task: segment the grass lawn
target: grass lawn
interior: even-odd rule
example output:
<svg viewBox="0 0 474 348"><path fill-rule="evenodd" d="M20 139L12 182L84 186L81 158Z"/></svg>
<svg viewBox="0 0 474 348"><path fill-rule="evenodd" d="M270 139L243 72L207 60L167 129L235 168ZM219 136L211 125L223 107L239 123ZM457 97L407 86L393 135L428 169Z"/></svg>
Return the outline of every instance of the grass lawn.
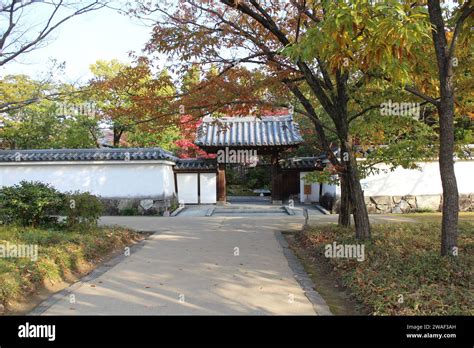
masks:
<svg viewBox="0 0 474 348"><path fill-rule="evenodd" d="M318 282L327 277L334 279L337 287L344 289L359 306L359 313L366 313L374 315L474 315L473 271L474 267L474 221L461 221L459 228L459 255L453 259L439 256L440 242L440 224L435 216L428 217L427 214L419 214L420 223L374 224L372 228L372 241L360 242L355 239L353 230L341 228L334 224L313 226L289 239L290 245L302 260L308 272L313 275L317 290L322 293L336 314L355 314L350 310L345 310L339 298L332 299L331 292L339 292L338 288L318 290ZM355 259L325 257L325 245L334 243L341 244L365 244L365 260L360 262ZM324 292L329 293L329 301ZM429 222L422 222L426 218Z"/></svg>
<svg viewBox="0 0 474 348"><path fill-rule="evenodd" d="M7 312L22 312L22 308L32 309L27 305L21 304L18 308L18 303L31 301L31 297L47 288L54 290L54 285L66 282L71 282L90 271L106 258L116 251L122 250L126 246L144 238L137 233L127 229L112 227L98 227L74 231L8 226L0 226L0 246L25 245L37 245L38 255L37 259L12 257L0 257L0 303Z"/></svg>
<svg viewBox="0 0 474 348"><path fill-rule="evenodd" d="M416 220L416 221L427 222L432 222L434 221L441 222L442 215L441 212L434 212L432 213L411 213L402 215L402 216L412 218ZM467 221L474 222L474 212L460 212L459 215L459 220L462 221Z"/></svg>

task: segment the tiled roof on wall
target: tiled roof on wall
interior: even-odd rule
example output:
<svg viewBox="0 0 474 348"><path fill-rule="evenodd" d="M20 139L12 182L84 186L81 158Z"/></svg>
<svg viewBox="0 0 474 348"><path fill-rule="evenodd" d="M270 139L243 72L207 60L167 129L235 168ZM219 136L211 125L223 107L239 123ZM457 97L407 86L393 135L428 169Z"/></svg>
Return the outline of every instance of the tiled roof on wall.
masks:
<svg viewBox="0 0 474 348"><path fill-rule="evenodd" d="M214 159L199 159L194 158L190 159L181 159L177 160L175 168L175 170L187 171L192 170L216 170L217 166L217 161Z"/></svg>
<svg viewBox="0 0 474 348"><path fill-rule="evenodd" d="M55 162L68 161L122 161L159 160L168 160L174 162L178 159L172 153L159 148L102 148L98 149L51 149L29 150L0 150L0 162L47 162L51 161Z"/></svg>

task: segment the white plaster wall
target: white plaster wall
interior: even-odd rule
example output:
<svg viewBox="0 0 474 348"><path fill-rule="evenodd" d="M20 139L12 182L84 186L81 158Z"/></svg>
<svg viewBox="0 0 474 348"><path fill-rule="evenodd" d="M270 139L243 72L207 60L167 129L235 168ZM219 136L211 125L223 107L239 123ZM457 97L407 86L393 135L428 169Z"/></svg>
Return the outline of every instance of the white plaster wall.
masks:
<svg viewBox="0 0 474 348"><path fill-rule="evenodd" d="M215 173L200 173L200 203L207 204L215 204L217 200L217 188L216 184L217 176Z"/></svg>
<svg viewBox="0 0 474 348"><path fill-rule="evenodd" d="M187 204L198 204L198 173L177 173L178 198L180 202Z"/></svg>
<svg viewBox="0 0 474 348"><path fill-rule="evenodd" d="M312 202L319 202L320 183L311 183L311 193L309 196L304 194L304 184L305 186L304 177L309 173L307 172L300 172L300 203L304 203L307 198Z"/></svg>
<svg viewBox="0 0 474 348"><path fill-rule="evenodd" d="M379 174L370 176L361 180L362 188L364 191L365 196L398 195L419 195L442 194L442 188L438 162L425 162L419 164L422 170L412 170L399 167L392 171L388 171L387 173L381 172ZM474 161L457 161L455 164L455 171L459 193L474 193L474 182L473 178L474 172ZM385 169L390 168L385 165L379 165L378 168Z"/></svg>
<svg viewBox="0 0 474 348"><path fill-rule="evenodd" d="M336 185L322 184L322 196L326 195L324 194L328 194L331 196L337 196L335 195L340 193L339 187L341 186Z"/></svg>
<svg viewBox="0 0 474 348"><path fill-rule="evenodd" d="M362 188L366 197L373 196L433 195L436 194L442 194L442 188L438 162L425 162L417 164L421 170L405 169L399 167L390 172L389 166L382 164L377 166L381 170L378 174L372 175L361 180ZM455 171L459 193L464 194L474 193L474 161L457 161L455 164ZM336 196L340 195L340 186L323 184L323 195L327 192ZM318 191L310 196L312 202L319 202L319 184L316 183L312 185L312 192ZM300 200L304 203L304 183L303 178L307 173L303 171L300 175Z"/></svg>
<svg viewBox="0 0 474 348"><path fill-rule="evenodd" d="M106 198L138 198L145 197L158 198L171 197L174 191L174 176L171 163L167 162L161 162L145 163L136 161L120 164L104 162L92 162L87 164L74 162L62 163L38 163L0 164L0 186L11 186L23 180L38 181L51 184L57 189L62 192L79 190L88 192Z"/></svg>

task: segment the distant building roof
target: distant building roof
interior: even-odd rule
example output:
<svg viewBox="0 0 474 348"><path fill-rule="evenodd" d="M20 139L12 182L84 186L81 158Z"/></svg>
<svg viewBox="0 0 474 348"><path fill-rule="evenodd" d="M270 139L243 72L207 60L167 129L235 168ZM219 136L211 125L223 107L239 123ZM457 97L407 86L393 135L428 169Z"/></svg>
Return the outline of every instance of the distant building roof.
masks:
<svg viewBox="0 0 474 348"><path fill-rule="evenodd" d="M298 157L285 159L281 159L279 163L282 169L306 169L311 170L320 169L324 168L328 161L326 156L322 155L317 157Z"/></svg>
<svg viewBox="0 0 474 348"><path fill-rule="evenodd" d="M103 148L99 149L51 149L29 150L0 150L0 162L19 162L64 161L105 161L128 160L134 161L141 160L167 160L175 162L177 159L172 153L159 148Z"/></svg>
<svg viewBox="0 0 474 348"><path fill-rule="evenodd" d="M262 147L275 146L286 147L298 145L303 142L298 123L294 122L292 116L272 116L254 117L251 116L247 117L227 117L219 118L205 117L198 129L195 144L203 148L231 147Z"/></svg>

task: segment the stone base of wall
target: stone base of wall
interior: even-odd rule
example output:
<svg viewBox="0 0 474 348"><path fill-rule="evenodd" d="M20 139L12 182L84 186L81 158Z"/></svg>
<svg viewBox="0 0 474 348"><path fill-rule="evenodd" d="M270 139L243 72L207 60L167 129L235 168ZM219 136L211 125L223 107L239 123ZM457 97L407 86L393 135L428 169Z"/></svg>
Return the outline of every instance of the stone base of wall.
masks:
<svg viewBox="0 0 474 348"><path fill-rule="evenodd" d="M365 197L365 202L369 214L406 213L424 211L441 211L442 205L442 195L408 195L404 196L377 196ZM460 211L474 211L474 193L470 194L459 194L459 207ZM333 213L339 213L340 203L339 197L338 196L331 208Z"/></svg>
<svg viewBox="0 0 474 348"><path fill-rule="evenodd" d="M160 199L146 198L100 198L104 206L104 215L163 215L165 212L170 210L170 207L179 204L176 195L165 199L161 198Z"/></svg>

